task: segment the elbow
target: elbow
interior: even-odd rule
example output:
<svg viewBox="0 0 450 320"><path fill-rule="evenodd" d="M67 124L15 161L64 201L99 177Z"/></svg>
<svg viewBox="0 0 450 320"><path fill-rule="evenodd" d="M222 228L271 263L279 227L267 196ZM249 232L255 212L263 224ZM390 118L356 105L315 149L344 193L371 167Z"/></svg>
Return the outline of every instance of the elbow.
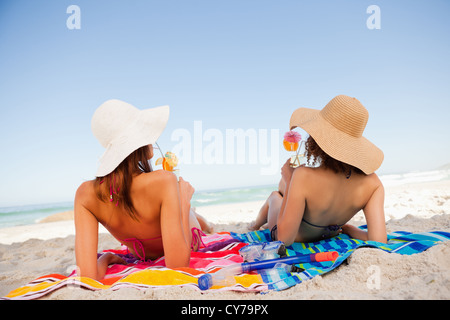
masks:
<svg viewBox="0 0 450 320"><path fill-rule="evenodd" d="M289 240L277 239L282 242L283 242L283 243L287 248L287 246L291 246L294 242L295 241Z"/></svg>
<svg viewBox="0 0 450 320"><path fill-rule="evenodd" d="M286 245L284 246L289 246L293 244L295 241L295 233L294 236L290 236L283 228L283 227L278 226L277 229L277 234L276 236L277 240L282 242Z"/></svg>
<svg viewBox="0 0 450 320"><path fill-rule="evenodd" d="M368 235L368 239L366 240L373 241L386 244L387 242L387 235L385 234L381 235L376 235L374 236Z"/></svg>
<svg viewBox="0 0 450 320"><path fill-rule="evenodd" d="M176 268L189 267L190 261L190 251L189 254L180 256L180 255L171 258L166 256L165 263L167 268L173 269Z"/></svg>
<svg viewBox="0 0 450 320"><path fill-rule="evenodd" d="M166 261L166 267L172 269L178 268L189 267L189 260L185 261Z"/></svg>
<svg viewBox="0 0 450 320"><path fill-rule="evenodd" d="M97 270L94 272L88 272L84 271L83 273L83 269L78 266L76 268L76 276L79 277L89 278L94 280L99 281L103 279L103 277L101 277L97 271Z"/></svg>
<svg viewBox="0 0 450 320"><path fill-rule="evenodd" d="M379 239L373 240L384 244L388 243L387 242L387 236L383 236L385 237L380 237Z"/></svg>

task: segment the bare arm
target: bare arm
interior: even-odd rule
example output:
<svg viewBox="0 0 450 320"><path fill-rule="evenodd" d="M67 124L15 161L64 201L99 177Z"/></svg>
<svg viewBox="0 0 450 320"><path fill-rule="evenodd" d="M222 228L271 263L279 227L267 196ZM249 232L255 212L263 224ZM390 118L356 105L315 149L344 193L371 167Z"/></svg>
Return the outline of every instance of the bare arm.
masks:
<svg viewBox="0 0 450 320"><path fill-rule="evenodd" d="M98 235L98 222L94 215L89 210L84 207L83 202L85 195L83 186L81 186L77 191L75 198L74 210L75 230L76 228L75 247L76 260L79 270L79 276L89 277L98 280L100 279L97 268L97 257Z"/></svg>
<svg viewBox="0 0 450 320"><path fill-rule="evenodd" d="M277 223L277 235L279 240L285 243L285 245L290 245L294 242L298 232L305 208L305 197L302 191L303 190L302 185L305 185L302 181L303 171L299 168L294 170L291 178L286 179L286 189L279 215ZM291 190L296 190L295 193L289 191Z"/></svg>
<svg viewBox="0 0 450 320"><path fill-rule="evenodd" d="M192 236L190 218L191 218L190 211L191 206L190 202L195 190L194 189L189 182L185 181L182 177L179 177L179 181L178 184L180 200L181 205L182 223L185 238L189 247L192 241Z"/></svg>
<svg viewBox="0 0 450 320"><path fill-rule="evenodd" d="M104 254L97 260L98 238L98 222L96 218L83 204L86 196L85 191L83 186L80 186L76 193L74 209L75 229L76 229L75 246L76 261L79 269L79 276L85 277L89 277L96 280L100 280L104 278L106 272L109 264L116 263L125 263L125 261L119 257L111 253Z"/></svg>
<svg viewBox="0 0 450 320"><path fill-rule="evenodd" d="M385 223L384 206L384 197L385 197L383 184L382 186L381 181L380 184L375 190L371 197L363 209L364 214L366 218L367 226L367 231L362 230L354 226L346 224L342 228L343 232L349 235L350 237L366 241L368 240L380 242L385 243L387 242L387 236Z"/></svg>
<svg viewBox="0 0 450 320"><path fill-rule="evenodd" d="M189 217L190 202L189 192L186 191L185 184L181 188L178 183L175 175L170 174L161 185L162 198L161 211L161 227L164 250L166 266L170 268L183 267L189 266L190 256L189 225L188 221Z"/></svg>
<svg viewBox="0 0 450 320"><path fill-rule="evenodd" d="M366 205L363 210L367 222L368 236L368 240L370 240L385 243L387 242L387 237L385 220L384 207L384 202L385 194L383 186L380 181L380 184L374 192Z"/></svg>

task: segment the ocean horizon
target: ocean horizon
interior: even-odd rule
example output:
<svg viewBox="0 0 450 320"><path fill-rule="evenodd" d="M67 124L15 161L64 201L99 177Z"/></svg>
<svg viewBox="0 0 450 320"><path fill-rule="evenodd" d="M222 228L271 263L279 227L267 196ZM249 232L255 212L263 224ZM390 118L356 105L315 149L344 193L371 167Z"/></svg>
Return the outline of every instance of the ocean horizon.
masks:
<svg viewBox="0 0 450 320"><path fill-rule="evenodd" d="M33 224L37 223L44 218L57 213L73 210L73 201L37 204L10 206L0 207L0 229L10 227ZM218 205L228 203L233 203L262 200L266 199L270 193L278 187L275 185L266 185L262 186L252 186L200 191L195 192L191 201L191 207L199 207L213 205Z"/></svg>
<svg viewBox="0 0 450 320"><path fill-rule="evenodd" d="M269 196L272 191L277 190L277 185L264 185L262 186L254 186L227 188L201 191L197 191L194 195L191 202L192 207L198 207L223 204L265 200ZM10 227L33 224L37 223L44 218L57 213L73 210L73 201L62 202L39 204L0 207L0 229ZM379 175L385 187L399 186L412 183L434 182L439 181L450 180L450 169L438 170L393 174Z"/></svg>

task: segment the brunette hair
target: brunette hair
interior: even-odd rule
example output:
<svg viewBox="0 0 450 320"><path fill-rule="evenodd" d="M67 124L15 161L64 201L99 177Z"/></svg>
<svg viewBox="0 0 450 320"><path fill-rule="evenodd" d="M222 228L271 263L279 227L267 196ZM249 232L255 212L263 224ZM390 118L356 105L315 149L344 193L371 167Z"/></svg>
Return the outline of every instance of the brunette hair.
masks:
<svg viewBox="0 0 450 320"><path fill-rule="evenodd" d="M333 158L323 151L313 138L309 136L305 144L305 152L308 165L314 165L319 164L320 167L324 167L332 170L336 173L343 173L349 176L349 175L353 173L364 174L360 169L346 163L340 161Z"/></svg>
<svg viewBox="0 0 450 320"><path fill-rule="evenodd" d="M147 145L136 150L125 159L119 165L113 172L103 177L97 177L94 181L94 189L98 199L104 202L110 201L115 203L116 206L122 206L130 217L136 220L138 220L130 193L132 179L134 174L139 174L145 172L152 172L152 167L148 160L149 160L151 155L149 146Z"/></svg>

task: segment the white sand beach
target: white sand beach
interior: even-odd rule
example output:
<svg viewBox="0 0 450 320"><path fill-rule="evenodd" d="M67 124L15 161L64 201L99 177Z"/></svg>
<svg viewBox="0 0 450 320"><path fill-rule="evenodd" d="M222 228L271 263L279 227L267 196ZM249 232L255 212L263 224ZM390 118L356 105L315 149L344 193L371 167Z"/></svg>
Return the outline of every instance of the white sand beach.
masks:
<svg viewBox="0 0 450 320"><path fill-rule="evenodd" d="M40 299L216 299L354 299L450 299L450 241L439 244L422 253L409 256L383 252L382 250L367 248L358 249L338 268L322 276L318 276L284 291L264 294L229 292L210 292L204 293L186 288L175 288L141 291L136 289L126 288L115 291L110 290L94 291L78 288L62 288ZM74 245L74 227L71 212L53 216L46 222L23 226L0 229L0 297L40 276L53 273L68 274L75 266ZM399 231L419 232L432 231L441 231L450 232L450 181L438 181L407 184L393 187L386 187L385 213L388 232ZM246 232L248 225L256 216L263 201L200 207L196 210L214 224L214 231L225 231ZM99 250L116 248L121 245L104 230L100 227ZM373 265L380 271L380 284L378 288L368 285ZM360 212L352 219L351 224L358 225L365 224L364 217Z"/></svg>

